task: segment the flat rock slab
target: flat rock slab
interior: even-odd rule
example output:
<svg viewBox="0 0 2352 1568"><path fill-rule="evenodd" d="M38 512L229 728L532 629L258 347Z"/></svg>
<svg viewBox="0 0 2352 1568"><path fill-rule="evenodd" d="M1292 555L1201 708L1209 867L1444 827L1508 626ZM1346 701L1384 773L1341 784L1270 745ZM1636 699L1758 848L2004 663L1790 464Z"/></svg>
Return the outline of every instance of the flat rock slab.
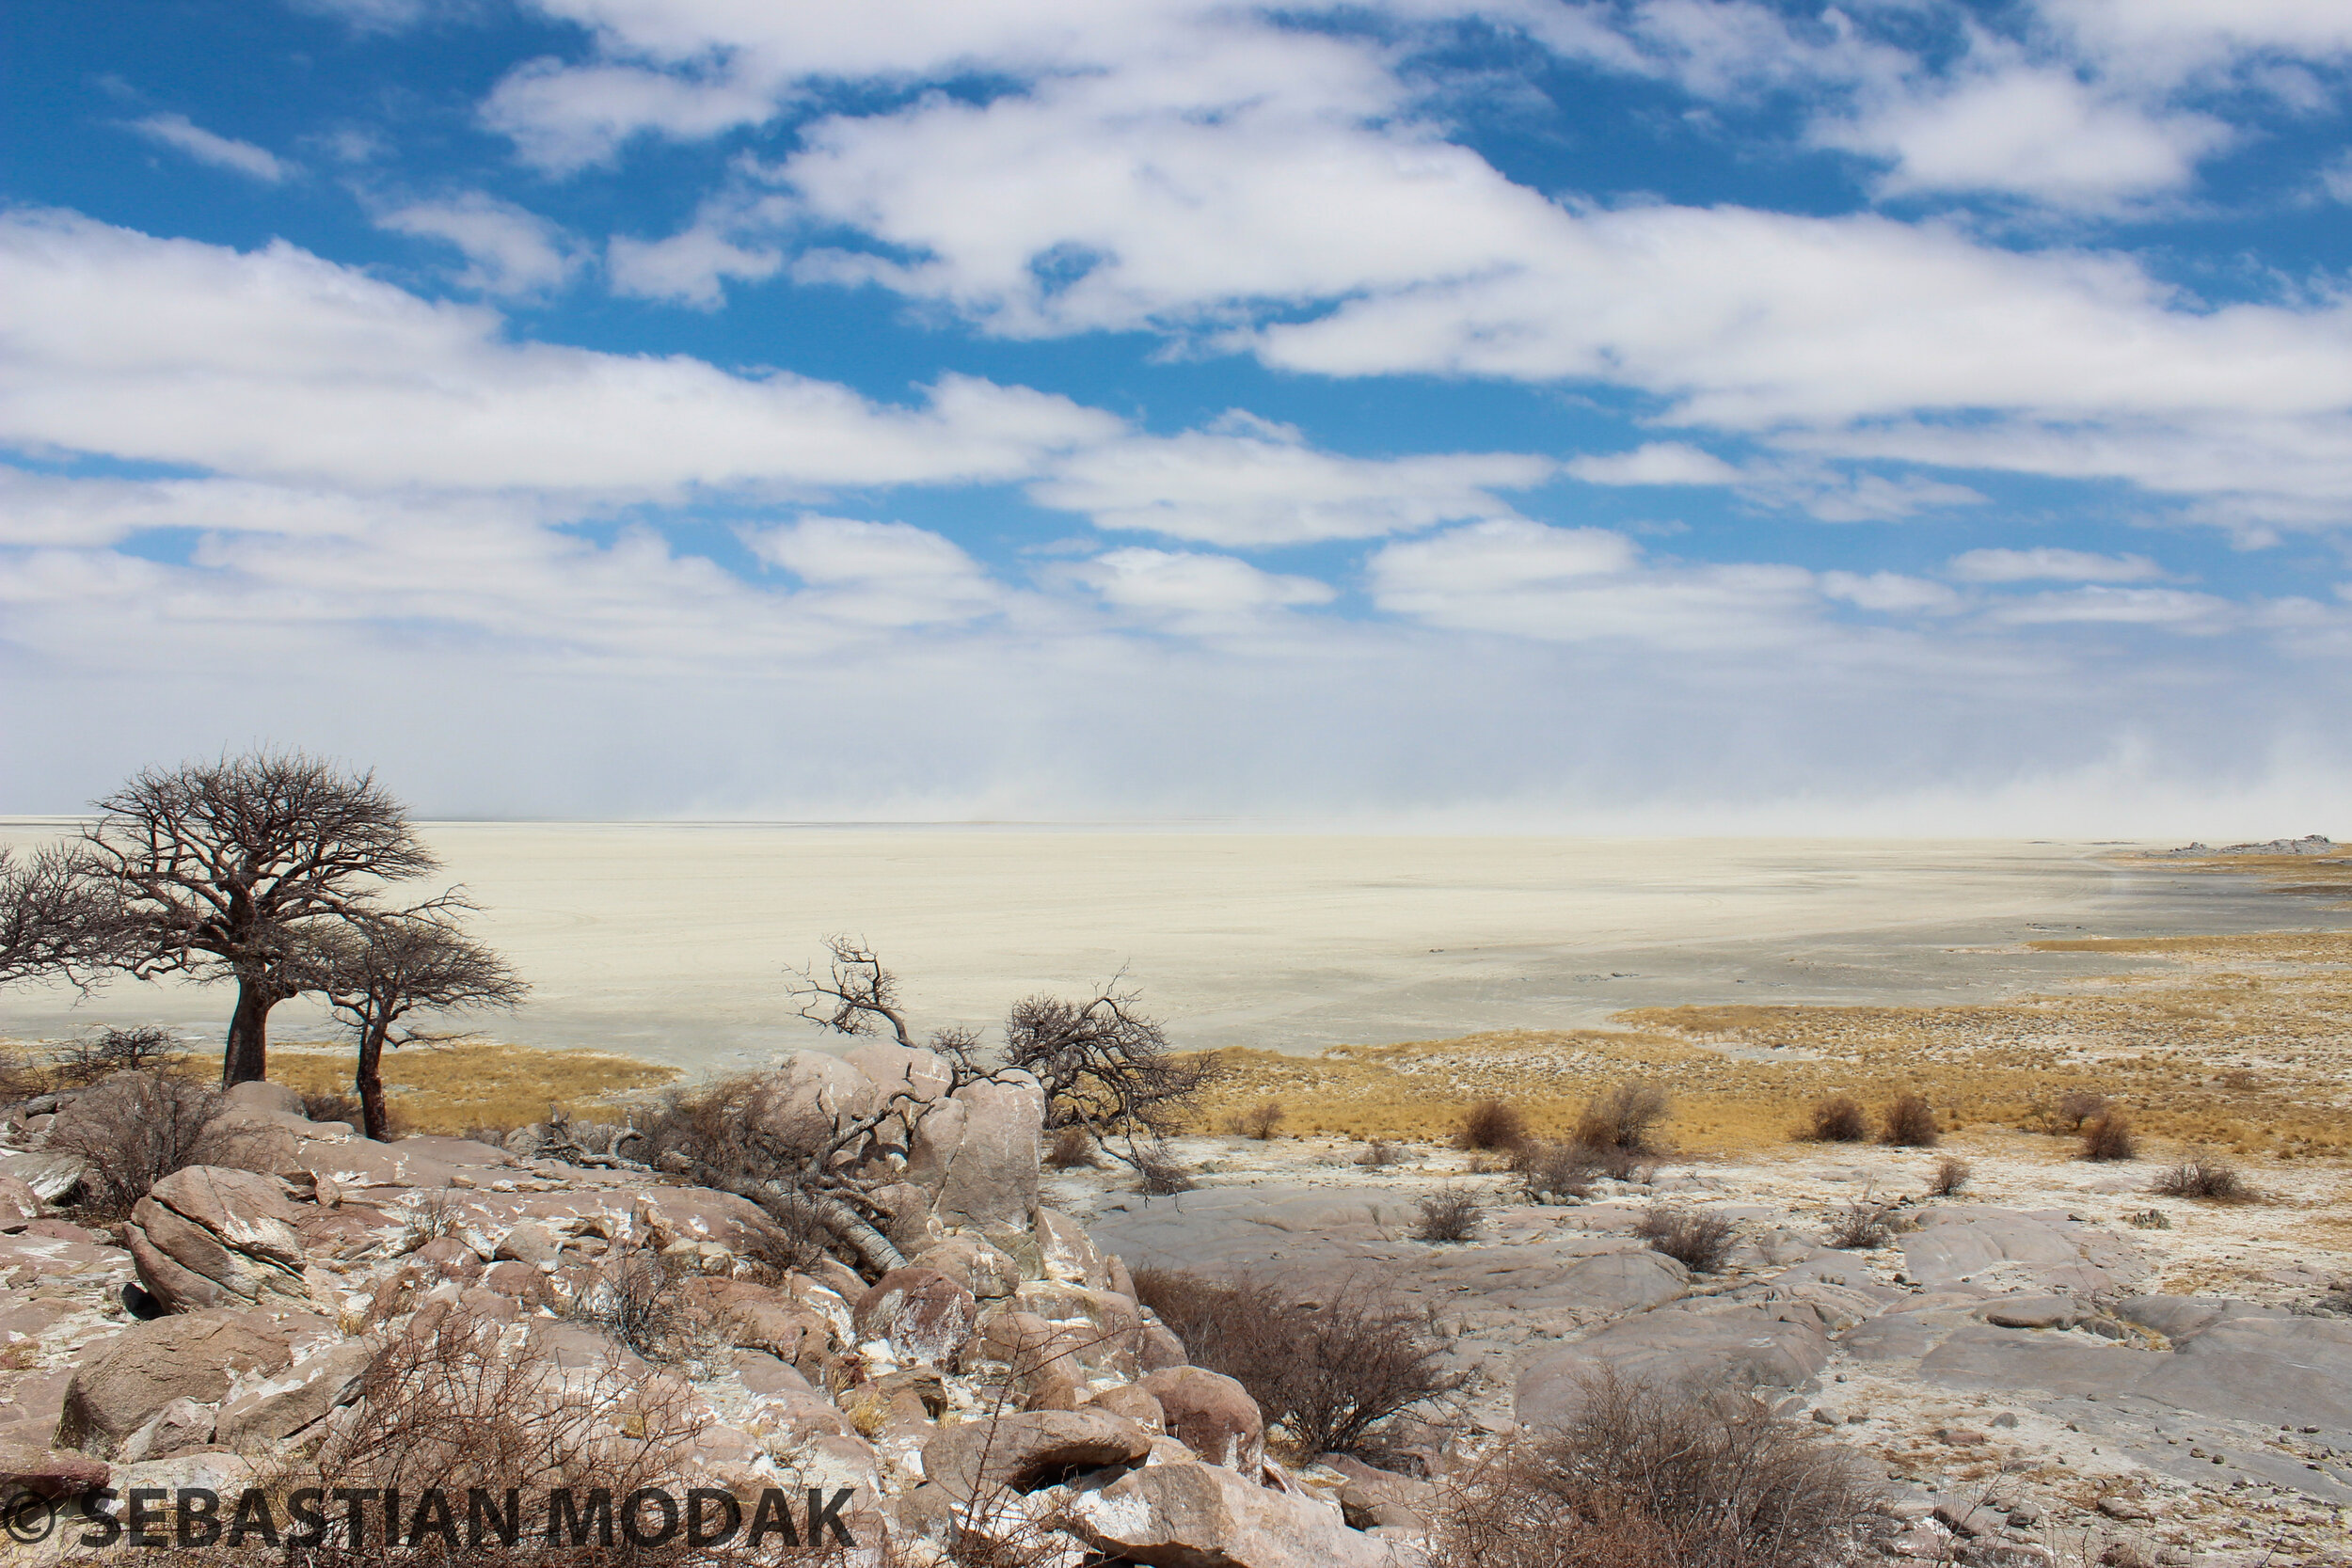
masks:
<svg viewBox="0 0 2352 1568"><path fill-rule="evenodd" d="M2040 1389L2054 1394L2106 1398L2129 1394L2206 1418L2263 1425L2317 1425L2331 1431L2352 1431L2352 1321L2250 1312L2216 1322L2168 1351L2137 1348L2084 1335L1977 1325L1957 1329L1920 1363L1921 1378L1953 1386L2005 1390Z"/></svg>
<svg viewBox="0 0 2352 1568"><path fill-rule="evenodd" d="M2110 1289L2145 1273L2137 1247L2110 1232L2074 1221L2058 1212L2022 1212L1974 1205L1949 1205L1925 1211L1919 1217L1920 1228L1899 1238L1911 1277L1931 1285L1957 1281L1998 1270L2043 1286L2090 1291Z"/></svg>
<svg viewBox="0 0 2352 1568"><path fill-rule="evenodd" d="M1516 1418L1524 1424L1541 1425L1559 1420L1577 1408L1586 1378L1606 1370L1634 1381L1670 1386L1735 1387L1749 1385L1793 1388L1811 1379L1829 1360L1830 1341L1816 1324L1773 1317L1769 1306L1745 1305L1729 1309L1692 1310L1671 1306L1616 1323L1535 1360L1519 1374L1515 1394Z"/></svg>
<svg viewBox="0 0 2352 1568"><path fill-rule="evenodd" d="M1679 1266L1629 1240L1609 1236L1568 1236L1547 1242L1434 1246L1407 1240L1419 1215L1413 1196L1273 1185L1203 1189L1165 1197L1131 1199L1128 1209L1099 1215L1089 1227L1097 1244L1133 1268L1174 1268L1221 1277L1258 1275L1295 1290L1327 1290L1354 1280L1400 1295L1432 1298L1455 1312L1553 1317L1568 1323L1591 1322L1681 1295L1689 1278ZM1598 1211L1578 1209L1573 1223L1587 1227Z"/></svg>

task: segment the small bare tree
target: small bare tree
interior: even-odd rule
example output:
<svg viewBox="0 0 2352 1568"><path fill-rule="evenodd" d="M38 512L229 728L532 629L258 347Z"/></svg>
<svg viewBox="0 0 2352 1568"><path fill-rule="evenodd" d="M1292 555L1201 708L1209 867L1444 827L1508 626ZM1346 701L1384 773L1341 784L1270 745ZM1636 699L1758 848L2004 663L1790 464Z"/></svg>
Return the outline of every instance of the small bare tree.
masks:
<svg viewBox="0 0 2352 1568"><path fill-rule="evenodd" d="M1182 1127L1214 1077L1214 1067L1200 1060L1181 1058L1169 1050L1162 1024L1140 1012L1138 994L1119 989L1117 976L1083 1004L1041 994L1015 1003L1006 1024L1006 1065L1032 1073L1046 1091L1046 1129L1082 1128L1105 1151L1140 1171L1152 1151Z"/></svg>
<svg viewBox="0 0 2352 1568"><path fill-rule="evenodd" d="M456 928L451 915L463 904L453 895L435 911L360 915L319 933L311 946L312 980L354 1037L357 1049L355 1087L360 1099L366 1137L386 1142L389 1124L381 1068L385 1049L451 1039L448 1034L427 1034L405 1024L416 1012L450 1013L515 1008L530 989L498 955Z"/></svg>
<svg viewBox="0 0 2352 1568"><path fill-rule="evenodd" d="M898 980L865 940L837 935L825 939L830 957L829 974L819 979L813 965L790 971L800 981L791 993L804 999L797 1014L839 1034L857 1037L880 1034L885 1026L898 1046L914 1047L898 997Z"/></svg>
<svg viewBox="0 0 2352 1568"><path fill-rule="evenodd" d="M120 922L117 966L143 977L176 972L205 981L231 980L239 990L224 1053L225 1085L266 1077L266 1022L275 1005L305 990L316 971L310 950L324 928L374 911L378 889L437 870L438 863L416 836L402 806L367 773L347 774L329 763L296 753L259 753L141 772L95 805L102 817L82 833L76 877Z"/></svg>
<svg viewBox="0 0 2352 1568"><path fill-rule="evenodd" d="M0 986L59 976L86 990L101 974L118 966L125 937L120 911L103 886L89 879L80 858L65 846L53 844L20 858L9 847L0 846Z"/></svg>

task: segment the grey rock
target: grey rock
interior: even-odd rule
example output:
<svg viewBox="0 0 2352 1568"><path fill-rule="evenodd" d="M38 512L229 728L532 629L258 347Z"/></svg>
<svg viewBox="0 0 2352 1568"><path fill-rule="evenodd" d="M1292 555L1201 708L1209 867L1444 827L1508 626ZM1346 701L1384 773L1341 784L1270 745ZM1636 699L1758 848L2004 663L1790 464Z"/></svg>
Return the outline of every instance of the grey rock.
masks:
<svg viewBox="0 0 2352 1568"><path fill-rule="evenodd" d="M1709 1312L1665 1307L1612 1325L1533 1363L1520 1373L1514 1397L1518 1418L1522 1424L1542 1425L1565 1418L1579 1405L1586 1379L1605 1368L1636 1382L1664 1386L1796 1387L1820 1371L1829 1359L1829 1339L1817 1326L1774 1319L1763 1307L1745 1306Z"/></svg>
<svg viewBox="0 0 2352 1568"><path fill-rule="evenodd" d="M1068 1528L1100 1552L1157 1568L1401 1568L1425 1560L1410 1543L1373 1537L1348 1528L1335 1507L1318 1500L1268 1489L1224 1467L1205 1465L1156 1464L1123 1476L1110 1485L1074 1496L1064 1510Z"/></svg>

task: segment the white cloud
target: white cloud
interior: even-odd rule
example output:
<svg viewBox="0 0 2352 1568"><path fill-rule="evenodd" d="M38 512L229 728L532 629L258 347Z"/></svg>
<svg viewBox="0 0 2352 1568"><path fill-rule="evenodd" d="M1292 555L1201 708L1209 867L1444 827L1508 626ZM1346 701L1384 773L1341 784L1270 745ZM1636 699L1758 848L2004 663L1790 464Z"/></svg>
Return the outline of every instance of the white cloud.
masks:
<svg viewBox="0 0 2352 1568"><path fill-rule="evenodd" d="M279 183L294 172L294 166L256 145L219 135L197 125L180 113L162 113L127 122L127 128L183 153L200 163L238 173L269 183Z"/></svg>
<svg viewBox="0 0 2352 1568"><path fill-rule="evenodd" d="M2181 631L2210 632L2221 630L2242 619L2238 606L2211 594L2174 590L2117 588L2094 585L2073 590L2045 593L2003 605L1992 611L1994 619L2011 625L2094 624L2158 626Z"/></svg>
<svg viewBox="0 0 2352 1568"><path fill-rule="evenodd" d="M1325 604L1337 597L1335 589L1314 578L1268 573L1232 557L1128 546L1070 568L1070 576L1095 591L1107 604L1196 633L1210 633L1249 623L1267 610Z"/></svg>
<svg viewBox="0 0 2352 1568"><path fill-rule="evenodd" d="M829 616L867 626L894 626L963 621L1000 607L1004 594L961 548L940 534L910 526L810 515L791 524L743 531L744 543L760 561L794 573L814 592L799 596L804 605Z"/></svg>
<svg viewBox="0 0 2352 1568"><path fill-rule="evenodd" d="M2094 88L2068 70L2022 66L1977 74L1939 90L1882 103L1853 120L1818 122L1812 135L1819 143L1886 159L1893 165L1879 186L1889 197L1926 191L1993 191L2069 206L2092 205L2182 189L2192 182L2198 162L2233 140L2229 126L2206 114L2152 109Z"/></svg>
<svg viewBox="0 0 2352 1568"><path fill-rule="evenodd" d="M1944 584L1886 571L1866 574L1832 570L1820 575L1820 590L1825 596L1855 604L1860 609L1882 612L1910 612L1948 613L1961 608L1960 596Z"/></svg>
<svg viewBox="0 0 2352 1568"><path fill-rule="evenodd" d="M1946 566L1950 575L1964 581L1993 583L2050 579L2084 582L2137 581L2163 577L2162 569L2143 556L2107 556L2059 547L2038 547L2029 549L1980 548L1954 557Z"/></svg>
<svg viewBox="0 0 2352 1568"><path fill-rule="evenodd" d="M504 298L541 296L562 287L580 265L580 245L560 226L523 208L479 192L467 192L440 200L409 203L377 214L377 226L395 231L440 240L458 248L469 264L457 280L464 286Z"/></svg>
<svg viewBox="0 0 2352 1568"><path fill-rule="evenodd" d="M553 491L668 493L691 485L807 486L1025 478L1055 451L1117 436L1121 421L1057 396L944 375L915 408L878 404L843 387L785 373L736 376L687 356L626 356L506 341L500 317L482 308L429 302L279 242L253 254L186 241L158 240L69 214L18 212L0 218L0 441L206 467L229 475L361 486L541 487Z"/></svg>
<svg viewBox="0 0 2352 1568"><path fill-rule="evenodd" d="M1385 546L1369 562L1368 573L1374 600L1383 609L1436 626L1560 641L1618 641L1678 650L1723 650L1789 642L1805 637L1819 601L1811 572L1780 565L1653 566L1641 562L1634 546L1621 535L1596 529L1565 530L1525 521L1491 521L1454 529L1428 539Z"/></svg>
<svg viewBox="0 0 2352 1568"><path fill-rule="evenodd" d="M775 107L768 94L723 75L687 77L628 65L570 66L547 58L519 67L501 82L483 108L487 127L513 139L526 161L560 174L609 160L628 137L647 130L688 138L706 137L739 124L764 120Z"/></svg>
<svg viewBox="0 0 2352 1568"><path fill-rule="evenodd" d="M726 280L759 281L776 275L787 262L783 248L761 233L789 220L788 204L775 198L707 202L690 228L654 242L616 234L608 245L608 265L615 292L632 296L669 301L706 309L717 309L724 300L723 285Z"/></svg>
<svg viewBox="0 0 2352 1568"><path fill-rule="evenodd" d="M1683 442L1647 443L1629 451L1580 456L1565 465L1565 473L1584 483L1608 485L1706 485L1732 483L1740 478L1741 470L1711 454Z"/></svg>
<svg viewBox="0 0 2352 1568"><path fill-rule="evenodd" d="M1520 454L1441 454L1381 460L1350 458L1314 450L1295 431L1235 411L1205 429L1168 437L1134 436L1076 450L1028 490L1039 504L1087 514L1098 528L1117 531L1144 531L1235 547L1263 547L1418 531L1448 520L1517 515L1492 490L1534 486L1553 471L1549 460Z"/></svg>

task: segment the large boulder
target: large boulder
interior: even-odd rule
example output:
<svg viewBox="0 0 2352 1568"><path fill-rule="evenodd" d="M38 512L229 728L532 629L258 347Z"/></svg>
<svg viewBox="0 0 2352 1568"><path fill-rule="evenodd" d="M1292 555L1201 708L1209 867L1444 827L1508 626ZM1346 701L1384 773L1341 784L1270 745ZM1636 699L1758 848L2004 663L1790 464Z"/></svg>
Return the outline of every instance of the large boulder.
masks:
<svg viewBox="0 0 2352 1568"><path fill-rule="evenodd" d="M947 1059L931 1051L899 1046L893 1042L867 1041L846 1052L842 1059L859 1070L881 1095L887 1097L904 1093L919 1103L928 1103L948 1093L953 1085L952 1069Z"/></svg>
<svg viewBox="0 0 2352 1568"><path fill-rule="evenodd" d="M88 1351L68 1383L55 1446L105 1458L173 1401L184 1398L205 1405L221 1402L238 1374L275 1374L292 1363L288 1331L257 1314L209 1310L167 1317L139 1324Z"/></svg>
<svg viewBox="0 0 2352 1568"><path fill-rule="evenodd" d="M348 1340L296 1364L243 1393L223 1406L214 1423L214 1441L241 1452L263 1448L295 1435L356 1396L361 1379L374 1357L373 1348L360 1340Z"/></svg>
<svg viewBox="0 0 2352 1568"><path fill-rule="evenodd" d="M980 1489L1025 1492L1057 1482L1073 1474L1117 1465L1141 1464L1151 1452L1152 1436L1136 1423L1112 1415L1092 1412L1038 1411L976 1418L948 1427L923 1448L924 1476L961 1503Z"/></svg>
<svg viewBox="0 0 2352 1568"><path fill-rule="evenodd" d="M977 1320L977 1303L970 1291L935 1270L912 1267L887 1272L861 1296L855 1307L854 1328L860 1341L885 1339L895 1354L905 1360L942 1361L970 1335Z"/></svg>
<svg viewBox="0 0 2352 1568"><path fill-rule="evenodd" d="M1219 1465L1157 1463L1072 1498L1063 1513L1069 1528L1097 1550L1119 1560L1165 1568L1399 1568L1423 1560L1421 1552L1399 1542L1364 1535L1346 1527L1336 1507L1311 1498L1269 1489Z"/></svg>
<svg viewBox="0 0 2352 1568"><path fill-rule="evenodd" d="M1045 1103L1041 1087L1025 1074L1006 1082L973 1082L933 1104L917 1126L908 1154L907 1178L935 1191L934 1213L944 1226L983 1229L1025 1228L1036 1204L1040 1177L1040 1141Z"/></svg>
<svg viewBox="0 0 2352 1568"><path fill-rule="evenodd" d="M1259 1406L1244 1386L1234 1379L1200 1368L1187 1366L1151 1372L1137 1385L1158 1402L1166 1430L1203 1461L1255 1476L1264 1458L1263 1421Z"/></svg>
<svg viewBox="0 0 2352 1568"><path fill-rule="evenodd" d="M309 1301L304 1245L295 1226L295 1212L275 1179L255 1172L215 1166L191 1166L163 1178L135 1206L124 1234L143 1287L172 1311Z"/></svg>
<svg viewBox="0 0 2352 1568"><path fill-rule="evenodd" d="M0 1493L22 1490L51 1498L82 1494L106 1486L111 1471L108 1464L78 1452L61 1451L10 1439L0 1439Z"/></svg>
<svg viewBox="0 0 2352 1568"><path fill-rule="evenodd" d="M1107 1263L1086 1231L1075 1220L1050 1208L1040 1207L1035 1213L1034 1231L1041 1273L1045 1280L1101 1290L1111 1289Z"/></svg>

